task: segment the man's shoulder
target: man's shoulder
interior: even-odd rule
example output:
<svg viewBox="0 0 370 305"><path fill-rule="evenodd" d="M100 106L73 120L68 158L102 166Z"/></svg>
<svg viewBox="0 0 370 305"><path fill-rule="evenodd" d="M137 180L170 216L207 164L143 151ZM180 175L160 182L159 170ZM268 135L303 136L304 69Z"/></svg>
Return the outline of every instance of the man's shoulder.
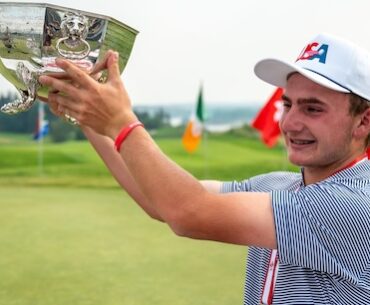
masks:
<svg viewBox="0 0 370 305"><path fill-rule="evenodd" d="M269 192L273 190L293 190L297 189L302 182L302 175L299 173L289 172L285 172L281 171L279 172L273 172L265 174L258 175L248 179L241 181L225 182L223 184L221 192L241 192L246 191L265 192Z"/></svg>
<svg viewBox="0 0 370 305"><path fill-rule="evenodd" d="M351 168L339 172L325 180L320 183L327 186L330 185L339 188L360 189L365 192L366 190L370 192L370 161L366 161Z"/></svg>
<svg viewBox="0 0 370 305"><path fill-rule="evenodd" d="M302 174L296 172L276 171L278 172L273 172L256 176L251 178L250 181L251 187L253 191L261 191L284 190L296 190L302 183Z"/></svg>

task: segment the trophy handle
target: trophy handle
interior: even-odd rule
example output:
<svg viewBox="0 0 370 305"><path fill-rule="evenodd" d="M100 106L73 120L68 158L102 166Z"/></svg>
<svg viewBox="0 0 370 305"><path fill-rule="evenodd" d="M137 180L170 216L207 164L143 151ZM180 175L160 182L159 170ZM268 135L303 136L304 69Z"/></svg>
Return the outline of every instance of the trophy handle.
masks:
<svg viewBox="0 0 370 305"><path fill-rule="evenodd" d="M85 16L79 13L67 12L64 16L62 21L60 25L62 34L62 38L58 39L56 46L58 53L63 57L73 60L79 60L83 59L89 55L91 49L89 43L85 40L87 37L90 25L89 19ZM67 49L63 49L62 46L65 48Z"/></svg>
<svg viewBox="0 0 370 305"><path fill-rule="evenodd" d="M18 99L13 102L8 103L4 105L0 108L0 111L7 114L15 114L29 110L33 105L35 101L36 97L37 91L40 86L38 79L39 74L36 72L32 72L25 66L23 62L18 62L16 69L16 74L18 78L25 86L26 90L18 90L21 96L21 99Z"/></svg>
<svg viewBox="0 0 370 305"><path fill-rule="evenodd" d="M57 41L56 49L57 49L59 54L63 57L72 60L80 60L85 58L86 57L87 57L90 52L90 46L86 40L82 39L80 40L85 47L85 49L81 51L70 51L64 50L59 46L62 44L66 44L64 43L68 40L67 36L66 38L62 38Z"/></svg>

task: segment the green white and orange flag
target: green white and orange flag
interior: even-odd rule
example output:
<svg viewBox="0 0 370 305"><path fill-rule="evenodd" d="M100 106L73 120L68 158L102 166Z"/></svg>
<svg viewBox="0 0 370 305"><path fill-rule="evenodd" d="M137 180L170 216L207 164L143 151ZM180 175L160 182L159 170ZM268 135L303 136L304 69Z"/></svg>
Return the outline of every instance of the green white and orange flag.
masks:
<svg viewBox="0 0 370 305"><path fill-rule="evenodd" d="M196 111L192 113L191 117L187 125L184 133L182 139L183 144L186 151L190 153L194 152L197 148L200 143L204 126L204 116L203 93L203 89L201 85L199 92L196 107Z"/></svg>

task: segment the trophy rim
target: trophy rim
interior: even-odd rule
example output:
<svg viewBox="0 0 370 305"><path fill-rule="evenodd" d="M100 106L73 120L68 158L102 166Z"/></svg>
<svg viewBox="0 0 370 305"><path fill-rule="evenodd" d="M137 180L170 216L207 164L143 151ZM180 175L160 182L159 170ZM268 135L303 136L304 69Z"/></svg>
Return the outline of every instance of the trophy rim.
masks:
<svg viewBox="0 0 370 305"><path fill-rule="evenodd" d="M34 34L30 39L27 32L14 33L10 33L7 25L1 39L0 74L18 90L19 98L0 107L0 112L8 114L15 114L27 111L32 107L38 95L46 97L50 87L41 85L38 81L38 76L44 73L62 71L53 71L56 56L62 56L72 60L76 60L76 64L92 67L103 53L111 47L121 49L124 55L120 56L120 74L124 69L130 56L136 36L140 32L118 20L109 16L63 6L41 2L13 2L9 1L0 2L0 13L4 18L2 24L6 25L8 19L12 17L16 18L18 11L24 11L31 10L37 20L37 38ZM76 40L83 46L75 52L66 48L61 50L57 49L60 43L65 43L69 38L63 33L55 38L56 47L52 45L53 32L48 37L48 44L44 44L44 40L49 24L45 25L48 18L48 10L55 10L58 15L67 15L71 14L70 18L81 18L76 15L83 15L81 23L88 22L87 19L100 19L101 25L98 34L105 36L100 36L95 39L94 54L90 54L91 46L80 32L76 34ZM101 41L110 30L111 32L109 39L111 43L106 45ZM123 42L114 43L115 39L122 38ZM18 54L10 54L13 48ZM100 81L105 82L104 73ZM18 26L22 21L15 23L14 27ZM72 38L69 46L74 46ZM65 19L70 16L57 16ZM125 35L118 36L121 30ZM19 47L14 41L21 42ZM73 25L79 21L72 20ZM18 55L24 49L24 54ZM52 46L50 51L48 46ZM5 60L9 60L6 65ZM41 49L46 53L40 52Z"/></svg>
<svg viewBox="0 0 370 305"><path fill-rule="evenodd" d="M0 2L0 6L6 5L17 6L24 6L41 7L50 8L68 11L73 12L77 12L83 14L87 14L90 16L107 20L111 21L129 30L135 34L136 36L139 32L139 31L116 19L107 15L101 14L96 13L73 8L56 5L54 4L38 2L11 2L7 1L9 2Z"/></svg>

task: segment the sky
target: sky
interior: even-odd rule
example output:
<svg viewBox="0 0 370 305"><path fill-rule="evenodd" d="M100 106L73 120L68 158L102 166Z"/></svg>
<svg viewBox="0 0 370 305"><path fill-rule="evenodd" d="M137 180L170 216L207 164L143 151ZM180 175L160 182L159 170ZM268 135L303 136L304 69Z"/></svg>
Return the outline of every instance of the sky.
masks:
<svg viewBox="0 0 370 305"><path fill-rule="evenodd" d="M203 83L204 99L209 104L262 104L270 95L274 88L258 79L253 72L254 63L265 57L275 57L293 62L310 39L320 32L328 32L349 39L370 51L370 17L370 1L362 0L282 0L278 1L270 0L104 0L54 0L44 2L101 14L115 18L139 31L131 56L122 77L134 105L181 104L195 102L200 84ZM9 90L15 90L11 84L1 77L0 82L0 94ZM24 0L23 2L36 2Z"/></svg>

